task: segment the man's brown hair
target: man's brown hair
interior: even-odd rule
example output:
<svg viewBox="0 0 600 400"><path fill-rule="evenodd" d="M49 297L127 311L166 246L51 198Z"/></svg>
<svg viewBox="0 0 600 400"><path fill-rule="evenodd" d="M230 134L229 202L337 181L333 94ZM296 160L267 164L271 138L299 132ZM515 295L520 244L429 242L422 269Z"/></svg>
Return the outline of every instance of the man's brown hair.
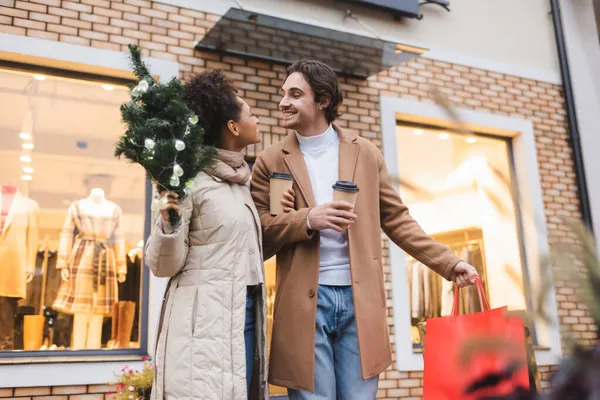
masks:
<svg viewBox="0 0 600 400"><path fill-rule="evenodd" d="M338 111L343 101L343 94L341 85L337 76L333 69L326 64L316 60L298 60L288 67L287 71L288 76L295 72L300 72L313 90L315 102L319 102L325 97L330 97L330 104L325 108L325 116L328 122L332 122L341 115Z"/></svg>

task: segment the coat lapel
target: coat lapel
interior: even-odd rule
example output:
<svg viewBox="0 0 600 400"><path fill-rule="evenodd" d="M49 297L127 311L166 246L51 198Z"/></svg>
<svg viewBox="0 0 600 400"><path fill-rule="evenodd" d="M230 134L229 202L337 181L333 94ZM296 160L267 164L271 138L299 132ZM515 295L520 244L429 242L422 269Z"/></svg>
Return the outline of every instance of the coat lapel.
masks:
<svg viewBox="0 0 600 400"><path fill-rule="evenodd" d="M14 196L13 201L9 210L7 217L3 226L2 233L0 237L0 240L4 239L4 235L5 236L8 229L15 216L17 207L22 203L22 196L20 192L21 191L17 191Z"/></svg>
<svg viewBox="0 0 600 400"><path fill-rule="evenodd" d="M316 206L312 187L309 174L305 163L303 155L299 147L298 141L294 133L292 133L286 137L283 145L284 161L292 174L301 193L309 207L314 207Z"/></svg>
<svg viewBox="0 0 600 400"><path fill-rule="evenodd" d="M359 146L356 144L358 139L356 135L334 124L333 127L338 134L340 139L339 152L339 165L338 180L354 182L355 171L358 158Z"/></svg>

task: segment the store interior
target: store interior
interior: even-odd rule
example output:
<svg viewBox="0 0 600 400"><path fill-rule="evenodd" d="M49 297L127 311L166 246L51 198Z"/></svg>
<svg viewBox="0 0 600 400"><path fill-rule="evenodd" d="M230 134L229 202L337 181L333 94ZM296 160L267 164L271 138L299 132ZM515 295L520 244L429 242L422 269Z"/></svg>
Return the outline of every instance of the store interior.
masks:
<svg viewBox="0 0 600 400"><path fill-rule="evenodd" d="M0 241L0 276L11 276L11 280L0 278L0 351L73 350L139 348L142 256L146 202L146 181L143 168L114 158L114 142L124 131L118 107L128 100L128 89L124 85L77 77L11 69L0 69L0 174L2 218L2 237Z"/></svg>
<svg viewBox="0 0 600 400"><path fill-rule="evenodd" d="M519 310L527 308L522 288L523 264L519 239L518 216L514 198L514 187L511 176L510 143L508 139L482 135L466 136L435 127L424 127L399 123L396 131L400 195L414 217L428 234L448 246L462 259L473 265L481 275L491 308L507 305L510 309ZM455 285L446 281L406 254L406 270L410 303L411 333L415 346L420 343L418 324L428 318L450 315L454 298ZM476 288L461 289L458 313L463 314L481 310Z"/></svg>

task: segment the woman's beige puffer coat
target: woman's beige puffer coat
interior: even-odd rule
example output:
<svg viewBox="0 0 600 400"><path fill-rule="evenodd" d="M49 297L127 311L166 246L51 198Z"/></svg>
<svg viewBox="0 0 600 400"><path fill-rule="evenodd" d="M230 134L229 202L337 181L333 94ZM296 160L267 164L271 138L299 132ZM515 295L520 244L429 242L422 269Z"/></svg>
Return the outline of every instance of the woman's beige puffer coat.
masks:
<svg viewBox="0 0 600 400"><path fill-rule="evenodd" d="M255 354L254 375L250 396L246 392L245 344L244 339L247 275L249 229L257 229L259 243L262 239L259 218L249 191L249 183L245 185L233 184L203 172L196 177L190 193L181 203L182 216L179 228L172 234L164 234L160 214L155 217L145 249L145 261L155 276L170 278L165 294L159 323L154 361L156 366L152 400L198 399L207 400L268 400L266 338L266 314L264 285L256 306L257 345ZM249 226L247 215L251 210L256 224ZM257 250L262 252L262 244L257 243Z"/></svg>

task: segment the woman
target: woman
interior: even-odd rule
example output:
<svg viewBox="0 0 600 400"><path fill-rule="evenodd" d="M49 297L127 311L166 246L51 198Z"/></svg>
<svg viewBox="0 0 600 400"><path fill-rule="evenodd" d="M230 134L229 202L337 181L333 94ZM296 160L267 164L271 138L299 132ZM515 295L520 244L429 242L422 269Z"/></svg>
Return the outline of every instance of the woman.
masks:
<svg viewBox="0 0 600 400"><path fill-rule="evenodd" d="M260 142L261 138L257 128L258 120L246 102L236 95L236 90L220 71L210 71L194 76L185 86L186 103L199 117L199 124L205 129L205 142L218 148L216 164L195 178L189 195L180 204L175 193L167 193L169 203L155 220L146 247L146 263L157 277L171 277L163 303L155 355L156 370L152 399L206 399L225 400L268 399L267 373L265 295L260 221L249 191L250 170L241 152L246 146ZM175 231L167 220L170 208L181 214L181 225ZM281 199L285 208L293 208L294 196L291 190Z"/></svg>

